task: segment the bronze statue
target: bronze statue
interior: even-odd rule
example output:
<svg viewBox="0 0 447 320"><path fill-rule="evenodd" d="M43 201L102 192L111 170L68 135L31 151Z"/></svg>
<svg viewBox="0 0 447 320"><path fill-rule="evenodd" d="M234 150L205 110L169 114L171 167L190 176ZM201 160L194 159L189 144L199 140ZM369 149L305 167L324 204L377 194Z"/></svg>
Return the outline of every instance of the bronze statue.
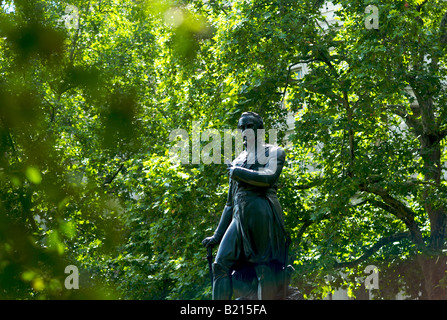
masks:
<svg viewBox="0 0 447 320"><path fill-rule="evenodd" d="M285 297L289 280L287 276L287 257L288 237L285 229L282 209L277 198L277 182L285 162L285 151L280 147L264 143L258 135L258 129L264 129L262 117L253 112L244 112L238 122L238 126L244 139L244 150L228 167L230 183L227 201L218 226L213 236L205 238L201 243L207 248L220 244L212 267L213 273L213 300L231 299L233 295L255 296L261 300L270 300Z"/></svg>

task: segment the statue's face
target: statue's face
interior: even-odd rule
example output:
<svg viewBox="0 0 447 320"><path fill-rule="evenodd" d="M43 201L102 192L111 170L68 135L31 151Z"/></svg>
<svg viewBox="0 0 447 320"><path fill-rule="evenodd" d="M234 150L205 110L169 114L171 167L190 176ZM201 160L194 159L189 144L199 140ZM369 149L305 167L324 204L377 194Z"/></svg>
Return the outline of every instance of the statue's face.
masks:
<svg viewBox="0 0 447 320"><path fill-rule="evenodd" d="M259 129L259 124L254 117L250 116L245 116L241 117L238 123L238 129L242 131L241 132L244 142L244 144L247 148L247 144L248 146L252 146L254 147L256 141L257 133L257 129Z"/></svg>
<svg viewBox="0 0 447 320"><path fill-rule="evenodd" d="M242 133L247 129L255 129L256 123L255 119L251 116L244 116L240 118L238 124L238 129L240 129Z"/></svg>

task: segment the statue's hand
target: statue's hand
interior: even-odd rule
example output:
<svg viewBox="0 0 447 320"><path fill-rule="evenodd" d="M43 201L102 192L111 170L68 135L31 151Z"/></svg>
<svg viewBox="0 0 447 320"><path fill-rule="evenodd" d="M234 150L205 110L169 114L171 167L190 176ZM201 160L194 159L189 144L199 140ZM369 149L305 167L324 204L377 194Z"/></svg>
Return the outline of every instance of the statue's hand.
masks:
<svg viewBox="0 0 447 320"><path fill-rule="evenodd" d="M234 169L234 166L230 165L232 164L227 164L227 172L230 177L231 177Z"/></svg>
<svg viewBox="0 0 447 320"><path fill-rule="evenodd" d="M204 247L208 248L209 247L213 247L218 244L218 243L214 236L210 236L212 237L208 237L203 240L202 243L204 246Z"/></svg>

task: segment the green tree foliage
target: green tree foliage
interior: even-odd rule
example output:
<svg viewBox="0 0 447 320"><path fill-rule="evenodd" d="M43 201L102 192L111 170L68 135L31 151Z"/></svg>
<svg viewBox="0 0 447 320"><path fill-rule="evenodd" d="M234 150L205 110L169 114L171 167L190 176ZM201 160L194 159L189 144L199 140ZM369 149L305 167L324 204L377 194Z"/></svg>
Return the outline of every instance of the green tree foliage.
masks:
<svg viewBox="0 0 447 320"><path fill-rule="evenodd" d="M445 246L446 228L445 138L446 134L445 109L445 30L446 8L444 2L409 1L371 3L378 6L380 26L377 30L364 28L364 2L336 1L343 8L336 13L344 26L328 25L320 16L311 23L325 29L302 34L304 44L290 63L310 62L310 73L290 86L293 94L289 107L298 113L294 144L304 144L307 148L298 148L297 157L306 164L301 170L311 180L300 186L306 190L300 200L307 205L298 234L302 245L298 247L299 254L311 254L312 263L298 262L307 271L314 260L321 269L316 274L323 276L327 270L339 269L359 277L368 263L378 265L384 282L394 282L378 292L379 297L392 298L400 289L409 296L433 299L445 298L445 277L446 267ZM354 281L341 280L343 284L353 290Z"/></svg>
<svg viewBox="0 0 447 320"><path fill-rule="evenodd" d="M0 298L40 298L207 299L211 298L205 251L199 242L214 231L225 203L228 184L225 164L181 164L170 155L170 133L179 128L188 131L191 148L196 123L199 133L209 129L234 129L242 111L253 110L264 116L266 127L279 129L279 143L284 143L287 111L296 114L295 132L287 142L288 164L283 173L279 195L292 239L291 258L296 270L292 281L309 297L323 297L338 287L347 287L351 295L358 295L366 264L379 267L380 287L375 297L391 299L400 291L413 298L445 298L446 183L445 178L446 94L445 90L447 6L444 1L370 1L379 8L379 29L365 29L365 1L333 1L343 7L336 14L344 24L329 26L321 12L323 1L290 0L104 1L1 1L0 28ZM64 288L65 266L78 266L80 290ZM310 72L298 80L294 73L296 65L307 64ZM64 10L70 5L76 7L78 16Z"/></svg>

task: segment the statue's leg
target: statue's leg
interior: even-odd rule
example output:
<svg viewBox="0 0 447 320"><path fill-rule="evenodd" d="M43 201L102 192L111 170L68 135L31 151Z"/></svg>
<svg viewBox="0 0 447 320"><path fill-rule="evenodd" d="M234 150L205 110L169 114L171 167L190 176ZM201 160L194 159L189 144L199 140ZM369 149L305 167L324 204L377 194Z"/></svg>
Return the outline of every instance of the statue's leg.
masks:
<svg viewBox="0 0 447 320"><path fill-rule="evenodd" d="M232 295L233 291L231 278L230 273L230 269L229 269L221 264L214 262L213 265L214 282L213 283L213 300L231 300Z"/></svg>
<svg viewBox="0 0 447 320"><path fill-rule="evenodd" d="M275 272L273 268L267 264L259 264L255 266L255 269L258 281L258 300L274 300L276 296L277 290L276 281L276 277Z"/></svg>
<svg viewBox="0 0 447 320"><path fill-rule="evenodd" d="M213 264L213 272L214 276L213 287L213 300L229 300L232 298L233 292L232 282L230 273L238 259L240 254L239 243L237 235L237 227L235 222L233 221L228 228L219 246L215 261Z"/></svg>

